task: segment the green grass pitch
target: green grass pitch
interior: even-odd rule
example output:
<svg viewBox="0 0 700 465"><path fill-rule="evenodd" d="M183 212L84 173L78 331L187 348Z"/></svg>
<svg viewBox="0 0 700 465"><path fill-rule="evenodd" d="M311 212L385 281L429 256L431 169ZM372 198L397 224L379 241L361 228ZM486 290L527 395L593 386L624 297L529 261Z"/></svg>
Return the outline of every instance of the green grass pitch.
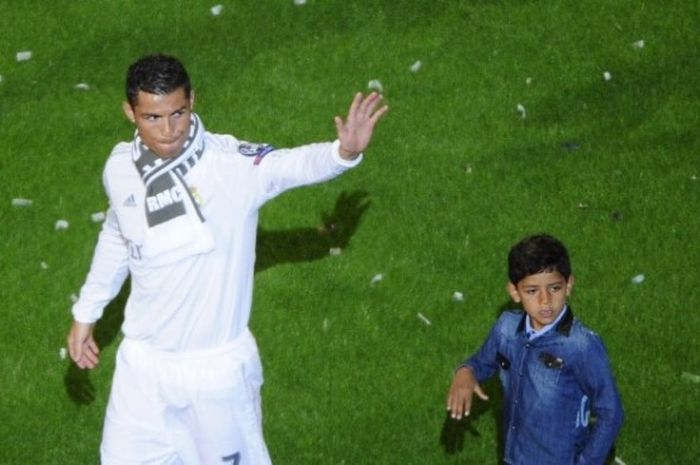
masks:
<svg viewBox="0 0 700 465"><path fill-rule="evenodd" d="M220 15L211 14L215 1L3 1L0 16L0 268L3 280L0 289L0 464L95 464L126 290L111 304L97 331L103 350L102 366L90 373L79 372L59 356L70 322L71 294L77 293L87 271L99 227L89 216L107 208L101 185L101 170L113 144L130 138L133 130L120 112L126 66L143 54L159 51L178 55L188 67L196 92L196 109L210 130L283 147L334 138L333 116L344 112L354 93L379 80L390 108L359 168L330 183L287 193L262 209L252 328L260 346L267 381L263 389L265 436L276 464L497 464L500 403L497 382L487 385L493 401L479 404L470 422L452 423L443 409L454 365L477 348L507 301L505 259L509 246L526 234L547 231L561 238L570 248L577 284L570 302L580 318L604 338L623 398L627 418L617 445L617 457L628 465L696 463L700 454L700 290L700 79L700 10L694 1L311 0L300 6L289 0L223 0ZM15 198L32 199L32 206L12 206ZM54 230L58 219L68 220L68 230ZM32 51L30 60L16 60L22 51Z"/></svg>

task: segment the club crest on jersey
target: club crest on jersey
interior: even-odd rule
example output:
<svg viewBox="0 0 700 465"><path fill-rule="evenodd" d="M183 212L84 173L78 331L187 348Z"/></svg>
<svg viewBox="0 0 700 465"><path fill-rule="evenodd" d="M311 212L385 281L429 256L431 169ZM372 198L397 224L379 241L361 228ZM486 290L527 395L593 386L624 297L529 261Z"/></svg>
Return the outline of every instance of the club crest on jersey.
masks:
<svg viewBox="0 0 700 465"><path fill-rule="evenodd" d="M199 207L203 206L203 202L200 194L196 186L190 186L189 189L191 195L193 200L194 200Z"/></svg>
<svg viewBox="0 0 700 465"><path fill-rule="evenodd" d="M265 155L275 150L274 146L267 144L259 144L243 143L238 146L238 150L240 154L246 156L251 157L255 157L254 165L259 165Z"/></svg>

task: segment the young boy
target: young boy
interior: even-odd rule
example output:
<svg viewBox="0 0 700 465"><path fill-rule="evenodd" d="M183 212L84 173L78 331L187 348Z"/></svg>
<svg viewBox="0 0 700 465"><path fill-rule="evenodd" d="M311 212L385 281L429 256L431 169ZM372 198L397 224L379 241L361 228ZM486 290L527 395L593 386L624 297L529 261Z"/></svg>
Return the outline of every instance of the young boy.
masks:
<svg viewBox="0 0 700 465"><path fill-rule="evenodd" d="M511 465L589 465L605 463L623 421L623 411L619 395L609 364L607 354L600 337L576 319L567 303L574 281L566 248L560 241L548 235L536 235L524 239L511 249L508 257L509 273L508 291L514 302L522 304L524 311L512 310L502 314L479 351L460 365L455 374L447 399L447 408L455 420L469 415L473 392L483 400L489 399L479 384L498 372L504 393L503 427L505 440L504 463Z"/></svg>

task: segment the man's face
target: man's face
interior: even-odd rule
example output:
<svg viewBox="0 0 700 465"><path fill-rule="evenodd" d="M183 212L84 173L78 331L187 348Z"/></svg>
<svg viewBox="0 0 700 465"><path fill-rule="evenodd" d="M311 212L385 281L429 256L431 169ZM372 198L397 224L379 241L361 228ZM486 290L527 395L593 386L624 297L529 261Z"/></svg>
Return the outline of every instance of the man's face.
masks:
<svg viewBox="0 0 700 465"><path fill-rule="evenodd" d="M185 90L181 87L166 95L160 95L139 91L136 105L132 106L128 102L124 102L123 107L124 112L131 121L135 123L140 137L145 145L158 156L167 158L179 155L189 134L190 117L194 100L194 91L188 100L185 94Z"/></svg>
<svg viewBox="0 0 700 465"><path fill-rule="evenodd" d="M517 303L522 303L523 308L529 316L532 327L536 330L540 329L556 320L563 309L574 283L574 276L572 274L567 281L558 271L543 272L527 276L515 285L509 282L507 287L512 299Z"/></svg>

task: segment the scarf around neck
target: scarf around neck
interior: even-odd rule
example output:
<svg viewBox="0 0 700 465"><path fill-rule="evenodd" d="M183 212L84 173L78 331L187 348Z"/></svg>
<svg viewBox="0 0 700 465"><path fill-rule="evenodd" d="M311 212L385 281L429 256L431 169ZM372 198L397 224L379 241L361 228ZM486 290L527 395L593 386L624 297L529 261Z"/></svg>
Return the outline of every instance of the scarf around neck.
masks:
<svg viewBox="0 0 700 465"><path fill-rule="evenodd" d="M161 158L148 148L137 134L133 144L133 161L146 187L145 213L149 227L153 227L179 216L187 214L186 202L191 203L200 221L204 221L198 206L194 201L184 181L184 177L202 157L204 150L204 129L198 116L192 112L189 130L189 134L179 155L171 158Z"/></svg>
<svg viewBox="0 0 700 465"><path fill-rule="evenodd" d="M184 257L207 252L213 249L214 240L198 204L193 197L186 183L185 177L202 158L205 148L204 128L198 116L192 112L189 128L189 133L180 154L171 158L163 158L158 156L145 145L137 132L134 139L132 149L132 160L146 188L146 193L144 205L147 225L143 248L145 258L150 258L155 265L173 262Z"/></svg>

